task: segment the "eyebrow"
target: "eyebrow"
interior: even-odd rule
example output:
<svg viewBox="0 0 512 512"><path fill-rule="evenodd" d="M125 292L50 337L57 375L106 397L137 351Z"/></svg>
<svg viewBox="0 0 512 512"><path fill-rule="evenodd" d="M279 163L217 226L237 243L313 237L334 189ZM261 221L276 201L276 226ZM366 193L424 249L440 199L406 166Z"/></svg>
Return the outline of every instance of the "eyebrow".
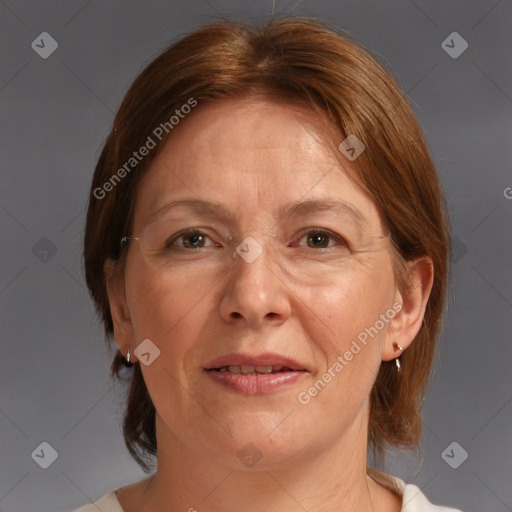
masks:
<svg viewBox="0 0 512 512"><path fill-rule="evenodd" d="M366 227L369 225L367 220L359 210L349 203L343 200L310 200L308 201L298 201L287 204L280 208L278 212L279 220L285 217L305 215L315 213L329 211L339 212L350 215L360 227ZM151 219L160 215L172 209L182 207L192 209L199 213L214 215L221 218L226 221L230 222L234 222L234 216L230 210L221 203L208 201L199 199L190 198L173 201L154 212L149 216Z"/></svg>
<svg viewBox="0 0 512 512"><path fill-rule="evenodd" d="M233 221L234 217L227 207L220 203L198 199L191 198L187 199L183 199L170 202L148 216L151 220L170 210L181 207L192 209L199 213L214 215L228 221Z"/></svg>
<svg viewBox="0 0 512 512"><path fill-rule="evenodd" d="M299 201L288 204L281 208L279 214L279 218L296 215L306 215L314 213L329 211L340 212L344 214L348 214L361 227L368 227L369 225L368 221L360 211L351 204L343 200L311 200L307 201Z"/></svg>

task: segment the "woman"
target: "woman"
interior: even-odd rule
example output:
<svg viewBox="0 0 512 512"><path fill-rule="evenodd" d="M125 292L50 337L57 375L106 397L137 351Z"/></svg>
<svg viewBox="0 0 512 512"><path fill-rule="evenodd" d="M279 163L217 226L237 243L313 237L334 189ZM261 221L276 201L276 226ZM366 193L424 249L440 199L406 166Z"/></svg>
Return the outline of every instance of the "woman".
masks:
<svg viewBox="0 0 512 512"><path fill-rule="evenodd" d="M109 338L113 336L119 348L111 369L118 376L124 364L133 372L123 429L128 450L147 472L152 455L157 455L157 470L146 479L114 491L82 511L286 511L403 512L453 510L432 505L416 487L367 467L368 449L384 456L387 446L417 448L421 433L420 409L438 336L447 279L448 233L439 181L418 123L391 76L360 47L322 21L289 18L257 28L238 23L215 24L196 31L170 47L143 71L125 96L93 177L85 238L86 279Z"/></svg>

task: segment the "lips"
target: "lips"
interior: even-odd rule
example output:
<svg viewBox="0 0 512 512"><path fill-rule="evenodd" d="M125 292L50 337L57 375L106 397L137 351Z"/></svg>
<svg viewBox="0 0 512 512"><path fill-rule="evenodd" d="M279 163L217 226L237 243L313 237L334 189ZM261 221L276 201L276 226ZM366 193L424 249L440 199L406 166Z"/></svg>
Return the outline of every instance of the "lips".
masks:
<svg viewBox="0 0 512 512"><path fill-rule="evenodd" d="M218 368L211 369L210 371L227 372L236 374L251 375L265 375L277 373L282 373L292 371L303 371L301 370L292 370L286 366L274 365L261 366L247 365L229 365Z"/></svg>
<svg viewBox="0 0 512 512"><path fill-rule="evenodd" d="M304 365L292 359L277 354L267 353L256 356L252 356L241 354L232 354L215 359L207 363L204 368L207 375L215 382L234 392L246 395L261 395L275 392L284 388L296 385L309 371Z"/></svg>
<svg viewBox="0 0 512 512"><path fill-rule="evenodd" d="M304 365L290 358L273 353L266 353L255 356L242 354L231 354L217 358L207 363L204 367L207 370L228 371L245 374L254 373L260 373L264 374L282 372L283 370L290 371L309 371Z"/></svg>

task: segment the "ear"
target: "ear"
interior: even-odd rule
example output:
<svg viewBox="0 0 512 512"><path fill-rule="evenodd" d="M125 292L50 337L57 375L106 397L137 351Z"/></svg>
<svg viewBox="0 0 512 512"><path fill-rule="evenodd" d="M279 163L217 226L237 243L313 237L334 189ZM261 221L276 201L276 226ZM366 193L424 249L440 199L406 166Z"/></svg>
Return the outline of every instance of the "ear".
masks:
<svg viewBox="0 0 512 512"><path fill-rule="evenodd" d="M388 361L399 357L402 352L398 349L396 344L400 345L405 351L414 340L420 329L423 321L426 308L433 284L434 273L434 269L432 261L429 257L426 256L407 262L408 270L408 287L402 292L397 290L395 298L395 303L401 304L401 308L391 322L391 327L388 331L382 354L382 360Z"/></svg>
<svg viewBox="0 0 512 512"><path fill-rule="evenodd" d="M130 348L130 362L137 362L136 358L133 354L136 346L134 332L131 320L130 312L127 304L124 281L120 276L116 274L116 261L109 258L104 265L104 270L110 309L114 328L114 338L121 352L125 357Z"/></svg>

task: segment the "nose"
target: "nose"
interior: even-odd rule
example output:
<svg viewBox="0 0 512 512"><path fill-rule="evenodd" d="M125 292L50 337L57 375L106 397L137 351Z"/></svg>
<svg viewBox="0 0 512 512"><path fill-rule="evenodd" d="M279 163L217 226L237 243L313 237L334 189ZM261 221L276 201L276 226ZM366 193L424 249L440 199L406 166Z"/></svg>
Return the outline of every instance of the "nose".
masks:
<svg viewBox="0 0 512 512"><path fill-rule="evenodd" d="M220 314L224 321L257 329L267 325L280 326L291 316L291 305L289 299L289 290L284 282L284 278L280 274L278 265L271 258L271 249L267 247L262 252L254 261L248 262L237 254L230 273L220 305Z"/></svg>

